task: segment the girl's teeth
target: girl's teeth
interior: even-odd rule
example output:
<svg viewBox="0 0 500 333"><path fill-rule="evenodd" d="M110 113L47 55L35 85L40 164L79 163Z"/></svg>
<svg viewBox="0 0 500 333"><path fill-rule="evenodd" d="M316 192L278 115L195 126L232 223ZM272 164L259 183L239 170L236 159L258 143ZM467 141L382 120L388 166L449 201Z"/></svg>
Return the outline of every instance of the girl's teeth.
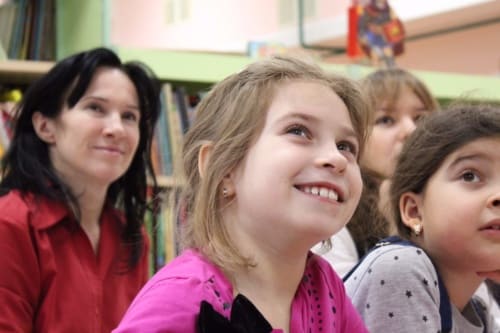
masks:
<svg viewBox="0 0 500 333"><path fill-rule="evenodd" d="M338 199L338 195L337 193L333 191L329 191L328 196L329 199L337 201Z"/></svg>
<svg viewBox="0 0 500 333"><path fill-rule="evenodd" d="M318 195L322 197L327 198L331 200L338 200L338 194L334 191L326 188L322 188L314 186L315 187L306 187L304 188L304 192L313 194L314 195Z"/></svg>

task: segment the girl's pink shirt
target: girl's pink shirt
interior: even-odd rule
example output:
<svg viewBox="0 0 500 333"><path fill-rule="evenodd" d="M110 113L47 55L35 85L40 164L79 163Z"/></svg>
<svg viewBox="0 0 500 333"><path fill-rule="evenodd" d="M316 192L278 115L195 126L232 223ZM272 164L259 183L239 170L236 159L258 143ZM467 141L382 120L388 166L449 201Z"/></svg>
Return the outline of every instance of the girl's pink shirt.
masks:
<svg viewBox="0 0 500 333"><path fill-rule="evenodd" d="M202 299L209 302L215 310L227 318L230 317L231 305L234 298L232 285L220 270L200 253L193 250L187 250L154 275L136 297L120 324L114 333L135 332L176 332L183 333L196 332L196 323ZM361 318L354 308L345 291L342 281L327 262L318 256L310 253L306 265L304 276L297 290L292 306L290 333L315 332L368 332ZM273 329L275 333L284 332L280 329Z"/></svg>

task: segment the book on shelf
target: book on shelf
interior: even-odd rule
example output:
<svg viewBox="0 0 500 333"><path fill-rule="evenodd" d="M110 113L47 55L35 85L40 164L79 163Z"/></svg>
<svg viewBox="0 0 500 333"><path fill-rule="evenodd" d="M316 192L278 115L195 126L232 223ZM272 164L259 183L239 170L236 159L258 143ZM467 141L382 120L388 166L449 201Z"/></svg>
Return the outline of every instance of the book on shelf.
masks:
<svg viewBox="0 0 500 333"><path fill-rule="evenodd" d="M5 60L7 60L7 54L2 44L0 42L0 61Z"/></svg>
<svg viewBox="0 0 500 333"><path fill-rule="evenodd" d="M0 6L0 43L2 44L9 59L50 60L54 60L55 56L55 0L19 0L15 1L10 1Z"/></svg>
<svg viewBox="0 0 500 333"><path fill-rule="evenodd" d="M183 137L190 126L194 115L194 106L200 99L199 95L188 95L186 89L180 86L175 87L170 83L164 83L160 94L161 104L161 111L155 130L151 154L156 175L177 177L176 163L180 163ZM177 213L177 205L181 188L173 177L173 183L168 185L163 184L161 192L161 207L145 221L152 246L152 251L150 255L151 271L156 271L175 257L178 253L180 247L178 238L179 220Z"/></svg>
<svg viewBox="0 0 500 333"><path fill-rule="evenodd" d="M180 190L179 188L171 188L167 194L162 210L162 219L165 255L165 262L167 263L176 257L180 250L180 245L178 236L179 234L179 226L177 222L178 221L177 217L178 205Z"/></svg>
<svg viewBox="0 0 500 333"><path fill-rule="evenodd" d="M178 104L176 102L172 85L168 83L164 83L164 90L165 94L167 109L167 117L169 136L168 136L170 144L170 149L172 168L172 174L178 174L178 168L182 158L181 153L182 148L183 134Z"/></svg>
<svg viewBox="0 0 500 333"><path fill-rule="evenodd" d="M188 111L189 106L188 103L189 103L185 88L181 86L176 87L174 92L175 94L175 99L178 111L181 128L182 133L185 134L190 126L190 121Z"/></svg>
<svg viewBox="0 0 500 333"><path fill-rule="evenodd" d="M17 8L15 17L12 28L12 36L10 42L8 46L8 55L10 59L20 59L20 55L22 46L22 39L24 35L24 30L26 18L26 14L28 2L27 0L18 0L17 3Z"/></svg>
<svg viewBox="0 0 500 333"><path fill-rule="evenodd" d="M168 112L172 107L169 103L167 96L168 92L172 87L168 84L164 84L162 88L161 95L162 109L159 117L157 129L157 141L159 145L158 149L160 157L159 159L160 165L161 174L166 175L173 175L173 170L171 140L169 120Z"/></svg>
<svg viewBox="0 0 500 333"><path fill-rule="evenodd" d="M0 50L0 59L7 59L7 51L12 39L13 29L15 21L17 10L17 6L16 2L11 1L0 5Z"/></svg>

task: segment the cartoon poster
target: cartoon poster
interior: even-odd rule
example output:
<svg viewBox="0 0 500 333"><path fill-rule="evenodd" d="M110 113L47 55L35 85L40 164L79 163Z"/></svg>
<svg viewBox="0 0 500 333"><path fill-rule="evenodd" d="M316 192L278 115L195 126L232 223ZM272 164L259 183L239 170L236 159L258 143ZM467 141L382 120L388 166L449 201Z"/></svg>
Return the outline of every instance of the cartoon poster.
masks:
<svg viewBox="0 0 500 333"><path fill-rule="evenodd" d="M386 0L366 0L364 1L355 1L349 10L349 31L348 54L352 57L356 57L361 53L370 58L373 64L377 66L382 66L391 67L395 65L394 57L403 53L405 32L404 27L401 21L396 15Z"/></svg>

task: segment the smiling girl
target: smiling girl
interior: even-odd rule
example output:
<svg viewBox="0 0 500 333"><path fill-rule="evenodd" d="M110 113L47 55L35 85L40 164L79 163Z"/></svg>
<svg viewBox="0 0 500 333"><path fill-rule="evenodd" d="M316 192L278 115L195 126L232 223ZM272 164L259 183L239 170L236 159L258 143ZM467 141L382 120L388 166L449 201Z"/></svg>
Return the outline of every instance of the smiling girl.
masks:
<svg viewBox="0 0 500 333"><path fill-rule="evenodd" d="M184 236L186 247L183 253L155 275L141 291L115 332L300 332L367 332L345 292L342 282L327 262L309 251L311 246L339 230L351 217L361 194L361 180L358 161L366 133L365 105L360 92L352 82L342 77L328 75L315 65L292 58L274 57L253 64L217 84L198 106L195 122L184 139L184 169L188 176L184 195L188 218Z"/></svg>

